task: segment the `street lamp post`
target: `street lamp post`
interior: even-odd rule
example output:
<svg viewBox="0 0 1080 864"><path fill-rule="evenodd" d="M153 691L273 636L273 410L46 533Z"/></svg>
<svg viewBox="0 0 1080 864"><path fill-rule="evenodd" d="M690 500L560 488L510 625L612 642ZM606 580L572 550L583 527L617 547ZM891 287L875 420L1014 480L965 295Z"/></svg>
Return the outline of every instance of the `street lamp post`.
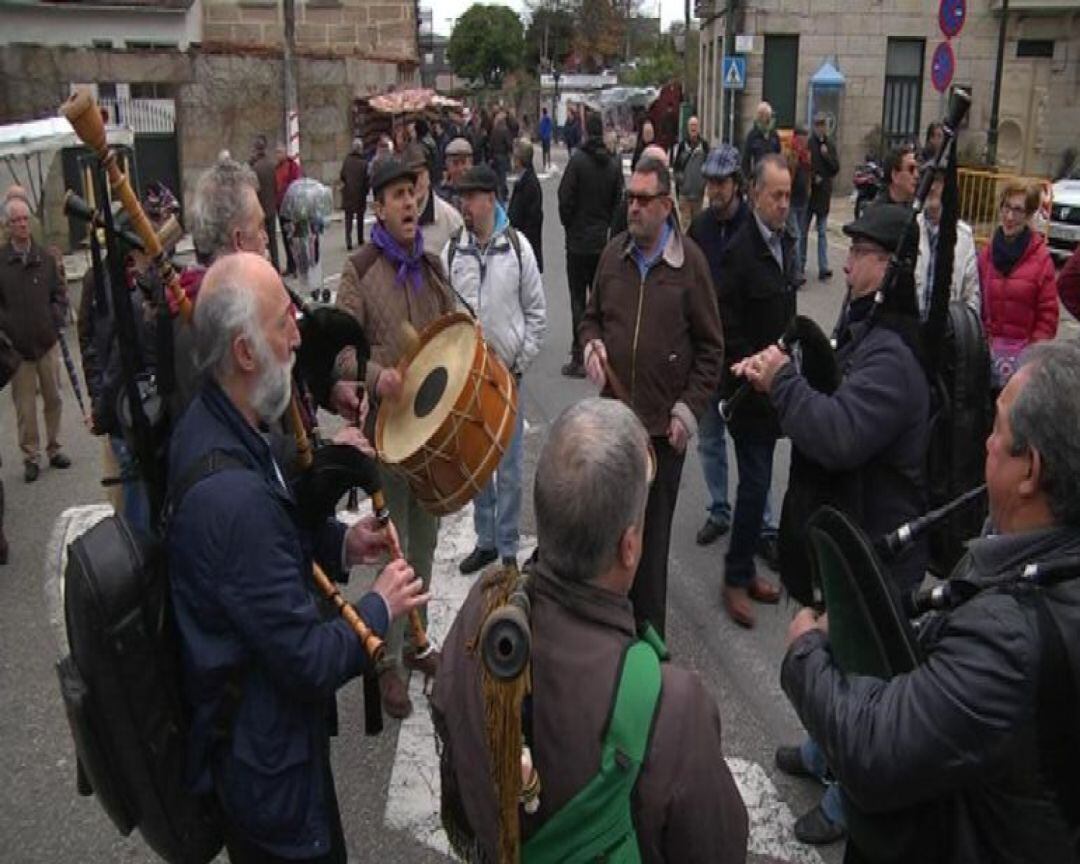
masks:
<svg viewBox="0 0 1080 864"><path fill-rule="evenodd" d="M991 112L987 137L987 164L996 165L997 159L1000 93L1002 81L1004 55L1007 31L1008 5L1008 0L1002 0L1001 19L999 26L994 85L992 99Z"/></svg>

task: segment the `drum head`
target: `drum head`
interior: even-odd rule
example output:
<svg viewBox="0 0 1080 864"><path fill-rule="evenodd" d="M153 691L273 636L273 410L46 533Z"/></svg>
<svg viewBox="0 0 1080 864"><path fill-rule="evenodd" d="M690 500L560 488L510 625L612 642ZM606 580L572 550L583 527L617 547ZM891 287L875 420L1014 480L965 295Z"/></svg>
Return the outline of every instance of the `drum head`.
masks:
<svg viewBox="0 0 1080 864"><path fill-rule="evenodd" d="M376 444L382 460L390 464L400 463L417 451L434 436L454 407L469 378L479 338L475 324L469 319L454 322L436 332L420 348L406 369L403 382L403 398L392 403L384 402L380 407L380 421Z"/></svg>

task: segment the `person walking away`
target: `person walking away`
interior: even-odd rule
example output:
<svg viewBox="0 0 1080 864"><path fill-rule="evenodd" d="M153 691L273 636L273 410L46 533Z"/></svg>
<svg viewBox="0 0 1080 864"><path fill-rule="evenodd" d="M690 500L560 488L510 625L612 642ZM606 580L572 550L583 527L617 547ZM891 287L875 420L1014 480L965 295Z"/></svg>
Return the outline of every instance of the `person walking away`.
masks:
<svg viewBox="0 0 1080 864"><path fill-rule="evenodd" d="M302 172L296 159L288 155L285 145L279 143L276 148L275 187L276 194L275 203L275 210L279 215L279 222L286 254L286 276L295 276L297 272L290 241L291 231L291 226L288 220L280 215L285 195L290 185L296 180L302 178Z"/></svg>
<svg viewBox="0 0 1080 864"><path fill-rule="evenodd" d="M257 135L254 141L249 164L258 179L258 196L264 217L264 229L266 233L270 259L276 269L280 272L279 255L277 245L277 228L278 222L276 180L276 162L267 151L267 140L265 135Z"/></svg>
<svg viewBox="0 0 1080 864"><path fill-rule="evenodd" d="M622 198L623 184L621 160L613 156L604 144L602 122L599 114L589 113L586 122L587 138L571 157L560 183L558 192L560 220L565 230L567 278L570 296L572 333L569 362L562 367L562 374L568 377L585 378L581 343L578 339L578 330L595 277L600 256L608 241L609 229Z"/></svg>
<svg viewBox="0 0 1080 864"><path fill-rule="evenodd" d="M352 143L350 151L344 159L340 173L340 180L342 184L342 202L344 213L346 248L350 252L353 248L353 224L356 223L356 245L362 245L364 241L364 222L369 185L369 174L367 162L363 155L363 140L357 137Z"/></svg>
<svg viewBox="0 0 1080 864"><path fill-rule="evenodd" d="M546 171L550 169L551 164L550 160L551 146L553 134L553 125L552 120L548 113L546 106L542 111L538 126L538 136L541 142L542 154L542 170Z"/></svg>
<svg viewBox="0 0 1080 864"><path fill-rule="evenodd" d="M810 197L806 230L807 236L812 220L816 226L817 240L818 279L827 282L832 275L828 257L827 223L833 188L833 180L839 171L839 162L835 142L828 136L828 116L820 111L814 118L813 128L808 145L810 150L812 175ZM807 263L804 256L804 272Z"/></svg>
<svg viewBox="0 0 1080 864"><path fill-rule="evenodd" d="M514 152L515 170L521 173L513 189L508 210L510 224L528 239L535 255L539 271L543 273L542 236L543 214L543 198L540 183L533 166L534 152L532 144L527 139L520 139L515 143Z"/></svg>

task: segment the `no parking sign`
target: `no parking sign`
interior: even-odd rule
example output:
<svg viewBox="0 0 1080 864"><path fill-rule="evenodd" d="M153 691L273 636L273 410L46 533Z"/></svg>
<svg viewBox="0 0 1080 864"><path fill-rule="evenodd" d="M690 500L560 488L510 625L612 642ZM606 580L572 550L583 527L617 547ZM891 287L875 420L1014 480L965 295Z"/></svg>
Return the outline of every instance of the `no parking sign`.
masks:
<svg viewBox="0 0 1080 864"><path fill-rule="evenodd" d="M955 71L955 56L950 43L946 41L939 44L933 54L931 66L931 76L932 84L938 92L944 93L952 81Z"/></svg>
<svg viewBox="0 0 1080 864"><path fill-rule="evenodd" d="M939 27L948 40L954 38L960 33L966 18L967 5L966 0L942 0L939 9Z"/></svg>

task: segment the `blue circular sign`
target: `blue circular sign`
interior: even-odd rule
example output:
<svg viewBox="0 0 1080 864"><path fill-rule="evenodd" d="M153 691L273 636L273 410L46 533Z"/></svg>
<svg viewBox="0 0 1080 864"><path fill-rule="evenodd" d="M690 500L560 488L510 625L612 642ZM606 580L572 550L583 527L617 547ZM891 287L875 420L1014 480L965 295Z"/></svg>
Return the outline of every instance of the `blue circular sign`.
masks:
<svg viewBox="0 0 1080 864"><path fill-rule="evenodd" d="M955 55L949 42L943 42L938 45L933 54L931 68L931 76L932 84L938 92L945 93L952 81L955 70Z"/></svg>
<svg viewBox="0 0 1080 864"><path fill-rule="evenodd" d="M955 38L961 30L966 18L967 0L941 0L939 11L939 27L947 39Z"/></svg>

